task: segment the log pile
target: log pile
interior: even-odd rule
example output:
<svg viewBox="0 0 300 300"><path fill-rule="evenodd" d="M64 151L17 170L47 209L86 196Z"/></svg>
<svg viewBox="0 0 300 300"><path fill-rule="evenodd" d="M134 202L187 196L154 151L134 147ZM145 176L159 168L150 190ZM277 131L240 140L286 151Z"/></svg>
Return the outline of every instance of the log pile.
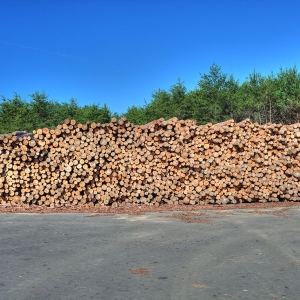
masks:
<svg viewBox="0 0 300 300"><path fill-rule="evenodd" d="M31 134L17 132L0 136L0 203L7 205L14 204L29 205L33 204L50 206L91 205L113 205L138 204L159 205L163 203L176 204L219 204L247 202L287 201L300 201L300 151L299 147L300 137L300 124L289 125L271 124L260 125L246 120L240 123L230 120L222 123L197 126L194 121L185 121L174 118L166 121L161 118L143 126L133 125L124 118L117 120L113 118L110 123L104 124L97 123L77 124L75 120L67 120L55 129L41 128Z"/></svg>

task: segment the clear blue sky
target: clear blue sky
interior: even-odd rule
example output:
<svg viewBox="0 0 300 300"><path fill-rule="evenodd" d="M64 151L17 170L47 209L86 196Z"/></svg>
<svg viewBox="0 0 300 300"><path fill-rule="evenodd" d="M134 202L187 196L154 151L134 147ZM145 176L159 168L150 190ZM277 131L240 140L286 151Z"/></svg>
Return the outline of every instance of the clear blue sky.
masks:
<svg viewBox="0 0 300 300"><path fill-rule="evenodd" d="M198 0L59 0L0 0L0 94L11 99L15 91L24 99L31 99L28 95L38 91L47 93L49 98L63 102L75 97L80 105L101 104L106 103L112 112L126 112L128 107L134 105L138 106L151 99L151 94L159 88L167 90L180 78L189 90L195 89L201 73L207 73L213 62L221 66L224 73L232 74L241 82L255 69L265 75L278 71L279 67L292 67L295 63L300 69L300 22L299 18L300 0Z"/></svg>

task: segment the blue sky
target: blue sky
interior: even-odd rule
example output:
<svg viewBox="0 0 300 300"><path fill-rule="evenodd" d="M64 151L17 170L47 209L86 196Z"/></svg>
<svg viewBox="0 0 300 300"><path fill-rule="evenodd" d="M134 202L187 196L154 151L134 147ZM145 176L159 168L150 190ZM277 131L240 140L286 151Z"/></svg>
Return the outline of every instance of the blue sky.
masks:
<svg viewBox="0 0 300 300"><path fill-rule="evenodd" d="M167 90L180 78L189 90L195 89L201 73L207 73L214 62L221 66L224 73L232 74L242 82L254 69L265 75L278 71L280 66L284 67L300 66L300 23L299 18L300 0L212 0L208 1L184 0L58 0L0 0L0 94L7 98L12 98L15 91L24 99L31 99L28 95L38 91L47 93L50 99L67 102L72 97L76 99L80 105L101 104L106 103L112 112L124 113L132 105L140 106L151 99L151 94L159 88Z"/></svg>

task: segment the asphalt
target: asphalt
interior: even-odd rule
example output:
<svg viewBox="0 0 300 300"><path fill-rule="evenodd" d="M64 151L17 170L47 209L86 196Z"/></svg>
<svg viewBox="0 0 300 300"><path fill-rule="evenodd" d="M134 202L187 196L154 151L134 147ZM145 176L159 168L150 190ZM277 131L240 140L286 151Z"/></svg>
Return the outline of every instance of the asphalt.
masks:
<svg viewBox="0 0 300 300"><path fill-rule="evenodd" d="M101 299L105 300L154 299L205 299L300 299L300 209L295 207L286 209L211 211L193 217L181 215L183 212L146 213L139 215L112 215L104 216L90 213L48 214L0 214L0 300L58 299Z"/></svg>

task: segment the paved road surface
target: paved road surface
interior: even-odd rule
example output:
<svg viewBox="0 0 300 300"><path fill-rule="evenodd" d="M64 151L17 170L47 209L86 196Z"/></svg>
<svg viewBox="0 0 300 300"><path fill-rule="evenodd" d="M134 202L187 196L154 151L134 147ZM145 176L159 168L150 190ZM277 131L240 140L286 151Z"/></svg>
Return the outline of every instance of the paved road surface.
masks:
<svg viewBox="0 0 300 300"><path fill-rule="evenodd" d="M95 216L88 214L0 214L0 300L58 299L99 299L103 300L156 299L188 299L300 299L300 209L295 207L288 209L276 208L258 211L252 210L209 211L195 217L181 216L182 212L147 213L142 215L125 215ZM168 217L175 214L178 218Z"/></svg>

